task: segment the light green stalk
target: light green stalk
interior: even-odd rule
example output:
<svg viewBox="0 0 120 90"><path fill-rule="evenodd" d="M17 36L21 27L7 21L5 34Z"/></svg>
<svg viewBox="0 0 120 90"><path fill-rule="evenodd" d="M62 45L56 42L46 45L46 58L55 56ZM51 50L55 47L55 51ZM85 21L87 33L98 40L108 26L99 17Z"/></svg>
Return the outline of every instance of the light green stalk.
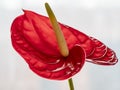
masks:
<svg viewBox="0 0 120 90"><path fill-rule="evenodd" d="M61 55L65 57L69 55L69 51L65 40L64 36L60 27L55 16L48 3L45 3L46 10L47 12L52 25L55 32L58 43L59 49L60 47L60 53L63 54Z"/></svg>

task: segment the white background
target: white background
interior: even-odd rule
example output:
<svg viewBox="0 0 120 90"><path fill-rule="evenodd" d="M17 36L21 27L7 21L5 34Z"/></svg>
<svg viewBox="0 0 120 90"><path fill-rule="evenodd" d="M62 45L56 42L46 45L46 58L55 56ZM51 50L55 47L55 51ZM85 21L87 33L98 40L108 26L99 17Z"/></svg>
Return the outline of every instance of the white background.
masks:
<svg viewBox="0 0 120 90"><path fill-rule="evenodd" d="M95 37L103 42L108 46L114 50L119 58L120 58L120 9L120 1L118 0L0 0L0 90L69 90L69 89L67 81L53 81L42 78L33 73L25 62L16 52L12 47L10 37L10 30L11 24L15 17L19 15L23 14L22 9L28 9L44 15L47 15L44 7L44 2L48 2L54 11L58 20L63 23L71 26L87 34L88 35ZM120 65L119 61L115 66L102 66L93 64L86 62L85 65L81 71L76 75L73 78L75 86L75 90L120 90Z"/></svg>

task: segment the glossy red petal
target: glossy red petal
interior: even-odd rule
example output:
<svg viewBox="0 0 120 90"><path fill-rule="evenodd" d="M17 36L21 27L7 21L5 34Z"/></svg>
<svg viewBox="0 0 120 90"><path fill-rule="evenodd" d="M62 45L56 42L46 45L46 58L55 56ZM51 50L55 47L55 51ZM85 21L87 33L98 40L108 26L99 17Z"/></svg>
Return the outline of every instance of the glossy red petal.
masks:
<svg viewBox="0 0 120 90"><path fill-rule="evenodd" d="M68 48L70 51L70 53L68 57L62 57L59 51L59 49L54 31L49 20L49 18L35 13L33 12L24 10L24 15L22 15L16 18L13 22L11 28L11 34L12 44L15 49L25 60L29 65L30 69L40 76L45 78L57 80L62 80L67 79L79 72L83 65L86 57L88 62L91 62L96 64L105 65L112 65L116 63L117 62L117 58L113 50L109 49L108 47L98 40L94 38L90 37L79 31L73 28L63 24L59 23L60 26L65 37L66 43L67 41Z"/></svg>

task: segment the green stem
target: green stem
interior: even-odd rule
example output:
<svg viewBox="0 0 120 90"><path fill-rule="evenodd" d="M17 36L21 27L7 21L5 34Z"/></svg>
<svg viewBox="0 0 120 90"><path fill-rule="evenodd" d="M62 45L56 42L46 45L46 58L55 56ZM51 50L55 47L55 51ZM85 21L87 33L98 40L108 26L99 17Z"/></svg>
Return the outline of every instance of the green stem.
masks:
<svg viewBox="0 0 120 90"><path fill-rule="evenodd" d="M72 78L71 77L68 81L70 90L74 90L74 86Z"/></svg>

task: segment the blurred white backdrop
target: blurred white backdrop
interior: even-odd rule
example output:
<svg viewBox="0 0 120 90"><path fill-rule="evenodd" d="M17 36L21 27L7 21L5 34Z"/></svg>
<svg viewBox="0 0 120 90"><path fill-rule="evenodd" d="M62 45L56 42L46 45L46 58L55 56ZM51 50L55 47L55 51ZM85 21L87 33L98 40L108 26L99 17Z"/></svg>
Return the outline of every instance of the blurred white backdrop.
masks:
<svg viewBox="0 0 120 90"><path fill-rule="evenodd" d="M0 0L0 90L69 90L68 84L67 81L53 81L45 79L39 77L30 70L25 62L15 51L12 47L10 37L10 30L11 24L15 17L21 14L23 14L22 9L28 9L44 15L47 15L44 7L44 3L47 2L50 4L55 13L58 20L63 23L71 26L89 35L97 38L103 42L115 51L119 59L120 59L120 29L120 1L118 0ZM73 78L75 86L75 90L120 90L120 65L119 61L115 66L101 66L89 63L86 62L86 63L82 70L76 75Z"/></svg>

